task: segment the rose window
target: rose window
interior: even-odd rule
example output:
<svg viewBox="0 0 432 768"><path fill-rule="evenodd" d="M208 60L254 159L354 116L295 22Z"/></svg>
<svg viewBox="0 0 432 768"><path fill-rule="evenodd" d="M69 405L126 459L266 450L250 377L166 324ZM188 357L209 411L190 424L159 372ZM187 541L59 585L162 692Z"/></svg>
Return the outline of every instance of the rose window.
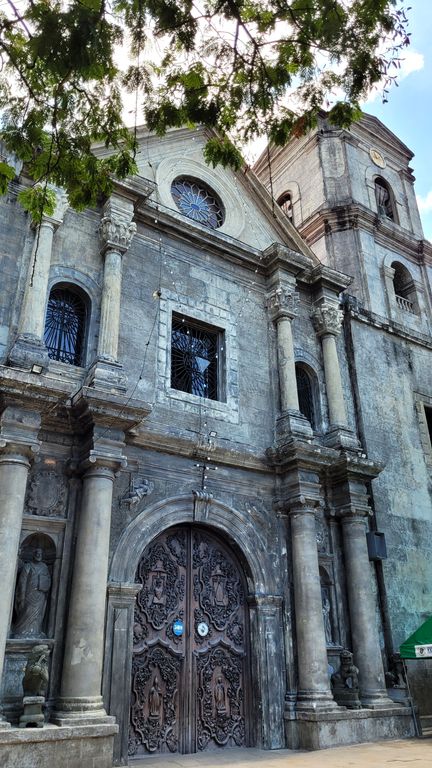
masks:
<svg viewBox="0 0 432 768"><path fill-rule="evenodd" d="M224 210L221 202L215 193L199 181L188 177L178 177L172 182L171 189L171 193L176 204L180 212L192 220L198 222L211 229L217 229L223 224L224 218Z"/></svg>

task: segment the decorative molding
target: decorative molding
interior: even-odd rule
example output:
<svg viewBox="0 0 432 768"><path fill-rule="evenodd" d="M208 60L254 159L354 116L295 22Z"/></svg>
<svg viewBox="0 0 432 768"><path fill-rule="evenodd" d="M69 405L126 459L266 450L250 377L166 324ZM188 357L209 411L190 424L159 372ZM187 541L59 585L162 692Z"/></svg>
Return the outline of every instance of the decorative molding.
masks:
<svg viewBox="0 0 432 768"><path fill-rule="evenodd" d="M311 315L315 330L318 336L329 335L338 335L341 329L343 317L343 312L335 305L327 303L324 303L314 309Z"/></svg>
<svg viewBox="0 0 432 768"><path fill-rule="evenodd" d="M296 316L300 300L299 294L294 288L290 289L280 286L267 296L267 307L271 316L274 321L284 318L292 319Z"/></svg>
<svg viewBox="0 0 432 768"><path fill-rule="evenodd" d="M33 475L29 483L26 500L26 511L30 514L38 516L59 517L66 517L66 509L67 487L65 477L54 470L45 469L38 469Z"/></svg>
<svg viewBox="0 0 432 768"><path fill-rule="evenodd" d="M136 224L132 221L133 213L133 206L127 201L122 201L121 199L111 197L104 206L99 232L102 245L102 252L104 253L108 250L115 250L122 254L127 251L136 232Z"/></svg>

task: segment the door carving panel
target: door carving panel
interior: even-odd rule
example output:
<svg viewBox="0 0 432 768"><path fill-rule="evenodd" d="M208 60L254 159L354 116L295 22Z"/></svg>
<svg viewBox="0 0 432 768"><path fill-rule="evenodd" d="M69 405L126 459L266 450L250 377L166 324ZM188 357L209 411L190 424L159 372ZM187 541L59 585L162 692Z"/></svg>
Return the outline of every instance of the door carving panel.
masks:
<svg viewBox="0 0 432 768"><path fill-rule="evenodd" d="M190 752L223 747L249 745L249 698L248 617L243 574L233 554L217 537L201 529L182 526L163 534L145 550L137 570L137 581L143 585L138 595L135 612L130 721L129 753L131 757L160 752Z"/></svg>

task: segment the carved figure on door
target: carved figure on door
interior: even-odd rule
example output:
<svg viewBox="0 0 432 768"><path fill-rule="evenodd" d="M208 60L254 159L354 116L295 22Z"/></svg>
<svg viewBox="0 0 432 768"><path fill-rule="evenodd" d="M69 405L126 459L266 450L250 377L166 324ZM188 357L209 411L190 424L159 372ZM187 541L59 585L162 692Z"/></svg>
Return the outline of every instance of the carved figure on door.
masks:
<svg viewBox="0 0 432 768"><path fill-rule="evenodd" d="M157 676L155 676L152 686L149 693L149 718L153 720L159 720L160 716L160 712L162 701L162 694Z"/></svg>
<svg viewBox="0 0 432 768"><path fill-rule="evenodd" d="M226 696L225 687L222 680L222 676L218 676L214 692L214 696L216 708L216 712L219 714L224 714L226 711Z"/></svg>
<svg viewBox="0 0 432 768"><path fill-rule="evenodd" d="M48 567L43 560L43 550L39 547L34 550L32 561L24 563L18 577L15 596L16 619L13 630L14 636L31 637L46 637L42 629L46 610L48 595L51 585L51 578Z"/></svg>
<svg viewBox="0 0 432 768"><path fill-rule="evenodd" d="M226 603L226 599L225 588L226 578L223 573L219 565L218 565L212 575L212 599L213 605L217 605L224 606Z"/></svg>

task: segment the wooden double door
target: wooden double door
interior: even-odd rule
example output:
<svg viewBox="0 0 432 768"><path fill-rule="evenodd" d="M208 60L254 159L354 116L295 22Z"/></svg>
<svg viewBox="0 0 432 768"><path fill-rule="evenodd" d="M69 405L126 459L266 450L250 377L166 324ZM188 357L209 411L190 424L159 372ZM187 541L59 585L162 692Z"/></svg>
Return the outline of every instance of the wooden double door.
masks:
<svg viewBox="0 0 432 768"><path fill-rule="evenodd" d="M248 746L250 742L250 681L248 648L249 642L248 619L244 577L235 556L219 538L206 530L190 526L180 526L168 530L147 547L138 566L136 579L142 586L137 596L134 625L129 744L129 757L139 757L151 753L177 752L186 753L231 746Z"/></svg>

